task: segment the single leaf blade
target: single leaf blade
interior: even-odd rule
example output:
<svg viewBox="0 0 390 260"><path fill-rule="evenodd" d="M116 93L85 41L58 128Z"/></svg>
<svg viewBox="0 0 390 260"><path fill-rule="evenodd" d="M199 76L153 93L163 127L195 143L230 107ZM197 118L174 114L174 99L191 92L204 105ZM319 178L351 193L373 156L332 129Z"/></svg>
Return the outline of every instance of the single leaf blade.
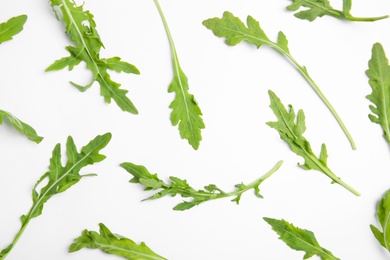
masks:
<svg viewBox="0 0 390 260"><path fill-rule="evenodd" d="M27 15L21 15L11 18L6 22L0 24L0 44L4 42L12 39L16 34L20 33L23 29L23 27L27 20Z"/></svg>
<svg viewBox="0 0 390 260"><path fill-rule="evenodd" d="M390 66L384 50L380 43L375 43L372 48L372 55L370 60L368 64L370 68L365 72L369 79L369 85L371 86L372 92L371 94L367 95L367 99L373 103L370 107L372 114L369 115L370 120L374 123L379 124L382 128L384 137L389 144L390 142Z"/></svg>
<svg viewBox="0 0 390 260"><path fill-rule="evenodd" d="M284 242L291 248L298 251L305 251L304 259L307 259L315 255L319 256L322 260L341 260L336 257L328 250L320 246L320 245L315 237L313 232L303 229L296 227L292 224L284 220L279 220L265 217L264 219L272 228L279 236L280 239Z"/></svg>
<svg viewBox="0 0 390 260"><path fill-rule="evenodd" d="M4 119L2 118L6 118L12 125L17 131L24 135L30 140L35 142L36 143L40 143L43 139L43 137L39 136L33 128L29 125L20 120L14 116L10 113L2 110L0 110L0 125Z"/></svg>
<svg viewBox="0 0 390 260"><path fill-rule="evenodd" d="M98 233L94 231L83 230L82 235L75 239L73 243L69 246L69 252L75 252L83 248L99 249L106 253L115 255L120 256L126 259L135 260L167 260L153 251L142 241L139 245L130 239L120 236L114 235L104 224L100 223L99 225L100 229Z"/></svg>
<svg viewBox="0 0 390 260"><path fill-rule="evenodd" d="M100 59L100 51L104 46L98 33L96 27L96 23L92 14L88 11L84 11L82 6L77 6L75 2L70 0L49 0L54 11L60 10L62 19L66 26L66 31L70 38L73 42L75 46L67 46L66 49L69 52L70 56L57 60L45 70L48 71L59 70L68 67L70 71L81 62L85 62L88 69L92 72L93 76L92 82L85 87L75 83L71 84L81 91L88 89L94 81L99 82L101 94L108 104L113 99L122 110L134 114L138 114L138 111L130 99L126 95L128 91L120 88L121 84L114 82L110 77L108 70L112 70L120 72L139 74L139 70L132 64L122 61L119 57L115 57L107 59Z"/></svg>

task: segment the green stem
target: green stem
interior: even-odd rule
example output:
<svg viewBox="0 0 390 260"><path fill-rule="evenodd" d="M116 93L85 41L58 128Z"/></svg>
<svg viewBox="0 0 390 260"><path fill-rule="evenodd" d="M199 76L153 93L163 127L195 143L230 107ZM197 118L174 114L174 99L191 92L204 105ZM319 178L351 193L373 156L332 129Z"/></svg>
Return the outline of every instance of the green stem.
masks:
<svg viewBox="0 0 390 260"><path fill-rule="evenodd" d="M30 219L31 213L31 209L28 215L25 222L23 223L21 228L15 236L11 244L3 250L0 254L0 260L2 260L6 258L7 256L12 250L15 245L19 240L27 226L31 218Z"/></svg>
<svg viewBox="0 0 390 260"><path fill-rule="evenodd" d="M377 17L354 17L350 15L345 15L345 19L349 21L366 22L372 22L389 18L390 16L388 15L381 16Z"/></svg>
<svg viewBox="0 0 390 260"><path fill-rule="evenodd" d="M344 132L348 139L351 145L353 150L356 150L356 146L354 141L351 135L343 122L335 109L329 101L322 92L318 86L314 81L309 75L306 68L302 66L293 58L289 52L287 52L281 48L276 44L270 41L266 43L268 44L283 55L285 56L291 61L301 74L306 80L316 93L318 95L328 108Z"/></svg>

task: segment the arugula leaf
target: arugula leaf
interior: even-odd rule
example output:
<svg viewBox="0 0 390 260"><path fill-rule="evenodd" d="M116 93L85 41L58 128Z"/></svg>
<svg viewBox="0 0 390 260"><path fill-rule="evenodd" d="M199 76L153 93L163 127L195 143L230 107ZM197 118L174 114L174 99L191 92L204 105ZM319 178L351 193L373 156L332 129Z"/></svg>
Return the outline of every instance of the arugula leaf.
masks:
<svg viewBox="0 0 390 260"><path fill-rule="evenodd" d="M43 137L38 136L35 130L30 126L17 118L10 113L2 110L0 110L0 124L2 124L4 118L8 119L11 123L14 128L19 132L25 135L28 139L37 143L40 143L43 139Z"/></svg>
<svg viewBox="0 0 390 260"><path fill-rule="evenodd" d="M310 144L303 135L306 129L305 122L305 116L303 110L299 110L296 119L293 107L290 104L288 112L274 92L270 90L268 91L271 103L270 106L279 121L275 122L266 122L270 127L276 129L279 133L281 139L287 142L293 152L304 158L305 162L301 167L306 170L314 169L323 173L332 179L332 183L337 183L347 189L354 194L358 196L361 194L344 182L329 169L327 165L327 158L328 156L325 144L322 144L320 156L319 158L314 155Z"/></svg>
<svg viewBox="0 0 390 260"><path fill-rule="evenodd" d="M152 174L143 166L134 164L129 162L120 165L134 177L129 181L132 183L139 183L145 186L145 190L161 190L144 200L157 199L169 195L174 196L179 195L184 198L192 198L192 200L180 203L173 208L175 210L187 210L204 202L217 199L229 197L236 197L231 200L237 203L238 205L243 193L249 190L253 189L257 197L262 198L259 188L260 184L269 177L281 167L283 161L279 161L270 171L260 178L249 184L243 184L243 183L235 185L235 191L229 192L225 192L213 184L208 185L204 187L204 190L196 190L189 185L186 180L183 180L176 177L170 177L170 184L166 183L158 178L157 174Z"/></svg>
<svg viewBox="0 0 390 260"><path fill-rule="evenodd" d="M34 187L32 193L33 204L27 214L21 217L21 227L10 245L0 252L0 260L5 259L20 238L31 219L40 216L42 213L44 205L52 196L63 192L78 182L79 182L82 177L94 175L92 174L84 175L80 175L80 170L85 167L104 160L106 157L98 152L108 144L111 138L111 133L107 133L101 136L98 136L91 141L78 152L72 137L68 137L66 145L66 152L68 160L65 166L62 165L61 150L60 144L57 144L54 149L50 160L49 171L42 175ZM48 183L38 191L38 187L45 181Z"/></svg>
<svg viewBox="0 0 390 260"><path fill-rule="evenodd" d="M100 223L99 226L100 228L99 233L92 231L84 230L81 236L75 239L73 243L70 245L69 252L74 252L84 248L96 249L100 249L104 252L110 254L121 256L126 259L135 260L162 260L167 259L152 251L143 241L139 245L133 241L127 238L118 235L114 235L104 224Z"/></svg>
<svg viewBox="0 0 390 260"><path fill-rule="evenodd" d="M370 225L371 230L376 238L383 247L387 249L390 253L390 190L388 190L383 197L378 205L377 210L377 217L380 224L382 228L382 232L376 227L374 225Z"/></svg>
<svg viewBox="0 0 390 260"><path fill-rule="evenodd" d="M182 139L187 139L190 145L196 150L197 150L202 139L201 132L205 127L202 117L202 112L193 95L189 93L189 89L188 80L181 67L179 61L174 42L169 29L168 24L163 13L162 9L157 0L154 1L164 25L171 49L172 54L173 72L174 74L173 79L169 86L168 91L170 93L175 92L175 99L169 106L172 110L170 118L172 123L174 126L179 125L179 131Z"/></svg>
<svg viewBox="0 0 390 260"><path fill-rule="evenodd" d="M279 220L265 217L264 219L272 228L279 236L279 238L287 244L291 248L298 251L302 251L307 252L302 259L308 259L315 255L319 256L323 260L339 260L339 258L335 257L330 251L320 246L313 232L308 230L303 229L296 227L292 224L284 220Z"/></svg>
<svg viewBox="0 0 390 260"><path fill-rule="evenodd" d="M289 5L286 9L292 11L296 11L301 8L307 8L294 14L294 16L300 19L304 20L313 21L317 18L322 17L326 15L343 20L354 21L367 22L371 22L388 18L388 15L376 17L355 17L351 15L352 0L343 0L343 10L338 10L333 8L328 0L291 0L293 3Z"/></svg>
<svg viewBox="0 0 390 260"><path fill-rule="evenodd" d="M298 63L291 55L288 46L288 41L283 32L279 32L277 42L271 41L260 27L259 22L249 15L247 18L247 28L245 25L240 19L229 12L224 12L223 17L221 18L213 18L203 21L203 25L212 30L215 35L219 37L225 37L225 43L230 46L234 46L243 41L246 41L255 45L259 48L263 45L271 47L289 60L297 69L329 109L335 118L349 140L353 149L357 149L354 142L346 127L339 116L336 111L311 77L310 77L306 68Z"/></svg>
<svg viewBox="0 0 390 260"><path fill-rule="evenodd" d="M369 117L371 121L378 124L382 127L384 135L386 141L390 143L390 75L390 66L382 45L379 43L374 43L372 50L372 56L369 62L369 69L365 72L369 78L369 83L372 89L372 93L366 97L374 104L370 105L370 109L373 114L370 114Z"/></svg>
<svg viewBox="0 0 390 260"><path fill-rule="evenodd" d="M13 36L21 32L25 23L27 20L27 16L25 15L18 15L20 16L13 17L6 22L2 23L0 23L0 44L6 41L11 40Z"/></svg>
<svg viewBox="0 0 390 260"><path fill-rule="evenodd" d="M54 12L58 9L61 11L61 16L66 25L66 31L72 41L74 42L75 46L69 46L65 48L71 55L56 61L45 70L47 71L60 70L66 67L71 70L82 61L86 62L87 67L93 74L93 79L91 83L85 86L81 86L75 83L71 82L72 85L81 91L88 90L96 80L100 85L100 91L106 102L110 103L112 98L122 110L135 114L139 113L134 105L126 95L128 91L120 88L120 84L111 80L108 70L112 70L120 72L139 74L139 70L133 65L123 61L119 57L115 57L107 59L100 58L100 50L104 46L96 29L96 24L91 13L83 10L83 6L77 6L73 0L49 0Z"/></svg>

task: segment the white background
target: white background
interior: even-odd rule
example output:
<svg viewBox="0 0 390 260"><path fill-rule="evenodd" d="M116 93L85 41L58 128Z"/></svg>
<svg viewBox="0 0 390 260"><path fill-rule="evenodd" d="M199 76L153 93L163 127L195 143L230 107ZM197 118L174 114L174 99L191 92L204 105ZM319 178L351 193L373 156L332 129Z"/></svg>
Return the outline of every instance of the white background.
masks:
<svg viewBox="0 0 390 260"><path fill-rule="evenodd" d="M201 107L206 127L202 132L203 140L198 151L193 150L185 140L181 140L177 128L171 126L169 105L174 96L166 91L172 77L170 50L163 26L153 1L117 0L85 1L84 7L95 15L98 31L107 49L101 51L101 58L117 56L137 66L142 75L113 74L113 79L121 83L140 112L137 116L123 112L114 104L105 104L97 83L84 94L70 85L69 81L87 85L92 76L83 63L70 72L66 70L44 73L45 68L57 59L68 55L64 47L71 44L64 30L64 25L56 19L47 1L3 0L0 4L0 22L20 14L28 14L28 20L23 31L12 40L0 45L0 109L9 111L35 128L45 138L38 146L13 130L7 122L0 126L0 248L7 246L20 227L20 216L27 213L31 205L31 191L35 183L47 169L52 150L57 143L64 144L69 134L80 148L97 135L111 132L114 138L102 152L108 159L81 171L85 173L95 172L99 176L84 179L64 193L53 197L45 204L43 214L32 220L18 243L7 259L60 260L94 259L99 260L116 258L96 250L85 249L68 255L67 248L83 229L96 230L101 221L113 231L138 242L145 241L152 250L171 260L201 260L265 259L269 260L302 259L303 253L288 248L261 218L268 217L286 220L315 233L320 244L342 259L389 259L388 255L371 234L369 224L378 225L375 215L377 204L390 185L390 152L379 126L368 121L369 101L364 97L371 92L365 73L373 44L380 41L390 57L390 19L373 23L350 23L327 17L310 22L297 19L285 7L292 2L284 0L200 0L196 1L164 0L160 2L170 26L183 70L189 79L190 89ZM280 160L285 160L282 168L260 186L264 199L258 199L250 192L243 195L239 206L226 199L205 203L188 211L176 212L171 209L183 199L168 197L154 201L140 202L152 193L144 192L140 185L129 183L131 176L118 165L123 162L141 164L166 181L170 175L185 178L195 189L213 183L229 192L239 182L249 183L270 170ZM278 31L283 31L287 36L291 53L308 71L340 114L355 140L358 149L354 152L331 114L290 62L269 47L256 48L245 43L230 48L201 24L204 19L221 16L227 10L244 20L250 15L257 19L270 39L276 40ZM268 89L272 89L284 103L305 111L307 130L305 134L315 152L319 153L321 143L327 143L329 156L328 165L340 177L363 194L358 198L340 186L330 184L330 179L319 172L302 170L296 164L304 161L292 152L275 131L264 123L276 120L269 106ZM384 0L353 0L352 13L356 16L372 16L390 14L390 4ZM334 7L341 8L341 1L331 1Z"/></svg>

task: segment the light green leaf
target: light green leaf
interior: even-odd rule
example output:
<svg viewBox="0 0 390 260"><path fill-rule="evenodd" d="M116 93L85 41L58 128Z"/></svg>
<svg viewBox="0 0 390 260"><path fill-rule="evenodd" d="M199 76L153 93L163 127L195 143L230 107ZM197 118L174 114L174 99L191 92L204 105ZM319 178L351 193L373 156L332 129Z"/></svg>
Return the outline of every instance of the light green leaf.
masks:
<svg viewBox="0 0 390 260"><path fill-rule="evenodd" d="M22 224L20 229L14 238L13 242L6 248L0 252L0 260L4 260L22 235L30 220L41 215L43 210L44 204L53 196L63 192L78 182L83 177L89 175L80 175L80 170L85 167L101 161L105 159L105 156L99 153L108 143L111 138L111 133L107 133L101 136L98 136L91 141L78 152L72 137L69 136L66 145L66 152L68 160L64 167L62 164L61 151L61 144L57 144L54 149L50 160L49 171L42 175L42 176L37 182L32 192L33 204L27 214L22 216L21 219ZM46 185L44 186L38 192L38 188L46 181Z"/></svg>
<svg viewBox="0 0 390 260"><path fill-rule="evenodd" d="M375 21L388 18L388 15L377 17L355 17L350 14L352 4L352 0L343 0L343 10L338 10L333 8L328 0L290 0L293 2L285 9L292 11L298 11L301 7L303 10L295 13L294 16L300 19L307 20L311 22L318 18L325 16L330 16L338 19L352 21L372 22Z"/></svg>
<svg viewBox="0 0 390 260"><path fill-rule="evenodd" d="M382 231L381 231L376 227L372 225L370 225L370 227L374 235L382 246L387 249L388 252L390 252L390 190L388 190L383 197L378 205L377 210L377 218L380 224Z"/></svg>
<svg viewBox="0 0 390 260"><path fill-rule="evenodd" d="M270 40L261 28L259 22L249 15L247 18L247 28L240 19L229 12L224 12L223 17L221 18L213 18L203 21L204 26L213 31L214 34L219 37L224 37L227 45L233 46L243 41L256 45L258 48L264 45L272 48L288 59L297 69L325 104L333 115L349 140L353 149L356 149L355 144L349 132L336 111L322 92L314 81L309 75L306 68L298 63L291 55L288 46L288 41L285 35L281 32L279 32L277 43Z"/></svg>
<svg viewBox="0 0 390 260"><path fill-rule="evenodd" d="M315 157L310 144L303 135L305 128L305 118L303 110L299 110L297 117L295 119L295 113L293 108L290 104L288 112L282 103L275 93L269 90L270 102L271 100L270 106L278 120L275 122L269 122L266 124L278 131L281 139L288 143L292 151L303 158L304 158L305 162L301 167L306 170L314 169L323 173L333 180L331 181L339 184L358 196L361 194L355 190L334 174L327 166L327 160L328 154L325 146L323 143L321 150L320 158Z"/></svg>
<svg viewBox="0 0 390 260"><path fill-rule="evenodd" d="M110 103L112 98L122 110L135 114L139 113L134 105L126 95L128 91L120 88L121 84L111 80L108 70L112 70L120 72L139 74L138 70L135 66L123 61L121 61L119 57L115 57L107 59L100 59L100 51L104 46L96 29L96 24L91 13L83 10L83 6L77 6L73 0L49 0L53 9L57 8L61 11L63 20L66 26L66 31L75 45L66 47L66 49L71 55L56 61L45 70L48 71L59 70L67 67L71 70L82 61L86 62L87 67L93 74L93 79L91 83L83 87L75 83L71 84L83 92L87 89L96 81L100 84L100 91L106 102Z"/></svg>
<svg viewBox="0 0 390 260"><path fill-rule="evenodd" d="M153 251L142 241L139 245L133 241L127 238L118 235L114 235L104 224L100 223L99 226L100 228L99 233L92 231L84 230L81 236L75 239L73 243L69 246L69 252L75 252L83 248L97 249L101 249L104 253L120 256L126 259L133 260L164 260L167 259L157 254Z"/></svg>
<svg viewBox="0 0 390 260"><path fill-rule="evenodd" d="M202 112L193 95L189 93L189 87L188 80L180 65L179 60L173 39L169 29L168 24L163 13L162 9L157 0L153 0L158 10L164 25L167 34L171 49L173 68L173 79L168 88L168 93L175 93L175 97L169 107L173 110L170 117L173 126L179 125L178 126L181 138L187 139L189 144L196 150L199 148L200 142L202 140L201 129L206 128L202 118Z"/></svg>
<svg viewBox="0 0 390 260"><path fill-rule="evenodd" d="M43 140L43 137L38 136L35 130L30 126L17 118L10 113L2 110L0 110L0 124L2 124L4 118L6 118L12 125L16 130L26 136L29 140L39 143Z"/></svg>
<svg viewBox="0 0 390 260"><path fill-rule="evenodd" d="M269 218L263 218L272 228L279 236L279 238L287 244L291 248L298 251L303 251L306 253L303 258L304 259L310 258L315 255L319 256L323 260L341 260L336 257L328 250L320 246L313 232L308 230L303 229L296 227L292 224L284 220L280 220Z"/></svg>
<svg viewBox="0 0 390 260"><path fill-rule="evenodd" d="M269 177L281 167L283 161L279 161L271 170L260 178L247 185L241 184L235 185L235 190L231 192L225 192L213 184L208 185L204 187L204 190L197 190L191 187L186 180L171 176L170 179L171 183L166 183L158 178L157 174L152 174L143 166L134 164L129 162L122 163L121 166L134 177L129 181L132 183L141 183L145 188L145 190L160 190L156 193L146 199L156 199L161 198L167 195L171 195L173 197L179 195L184 198L191 198L191 200L180 203L173 208L175 210L187 210L204 202L227 197L234 197L233 202L239 203L242 194L247 191L253 189L257 197L262 198L259 187L261 183Z"/></svg>
<svg viewBox="0 0 390 260"><path fill-rule="evenodd" d="M27 20L27 16L25 15L21 15L19 16L13 17L6 22L2 23L0 23L0 44L6 41L11 40L13 36L21 32L25 23Z"/></svg>
<svg viewBox="0 0 390 260"><path fill-rule="evenodd" d="M371 121L380 125L383 130L385 140L390 143L390 66L382 45L379 43L374 43L372 50L372 56L369 62L369 69L365 72L369 78L369 83L372 89L372 93L366 97L373 103L370 107L370 109L373 114L370 114L369 117Z"/></svg>

